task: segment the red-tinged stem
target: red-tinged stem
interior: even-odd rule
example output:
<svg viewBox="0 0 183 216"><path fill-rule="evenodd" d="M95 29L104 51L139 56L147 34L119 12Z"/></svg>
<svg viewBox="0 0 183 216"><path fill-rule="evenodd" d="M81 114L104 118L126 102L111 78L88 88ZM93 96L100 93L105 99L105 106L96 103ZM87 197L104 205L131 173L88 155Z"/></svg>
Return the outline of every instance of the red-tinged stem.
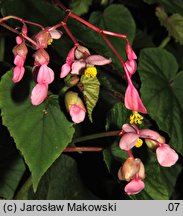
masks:
<svg viewBox="0 0 183 216"><path fill-rule="evenodd" d="M45 28L41 25L37 23L25 20L20 18L16 16L7 16L5 17L4 17L0 19L0 23L6 21L10 19L14 19L19 21L23 23L25 23L39 27L42 29L43 29Z"/></svg>
<svg viewBox="0 0 183 216"><path fill-rule="evenodd" d="M5 23L1 23L0 25L9 30L21 36L25 39L31 43L35 46L39 48L39 45L33 40L27 36L23 34L15 29L14 29L6 24Z"/></svg>
<svg viewBox="0 0 183 216"><path fill-rule="evenodd" d="M131 150L127 151L129 157L134 158L134 157L131 151L129 151Z"/></svg>
<svg viewBox="0 0 183 216"><path fill-rule="evenodd" d="M75 45L76 46L80 45L79 44L71 32L68 28L66 24L67 23L63 23L63 27L68 35L71 39Z"/></svg>
<svg viewBox="0 0 183 216"><path fill-rule="evenodd" d="M103 148L99 147L66 147L68 148L64 149L64 152L99 152L103 151Z"/></svg>

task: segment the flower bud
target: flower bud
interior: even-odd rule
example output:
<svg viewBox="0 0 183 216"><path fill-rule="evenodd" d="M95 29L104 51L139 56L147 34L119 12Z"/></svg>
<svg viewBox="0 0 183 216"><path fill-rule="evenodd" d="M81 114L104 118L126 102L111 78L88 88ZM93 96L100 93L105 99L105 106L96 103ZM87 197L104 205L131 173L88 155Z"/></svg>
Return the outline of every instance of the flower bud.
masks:
<svg viewBox="0 0 183 216"><path fill-rule="evenodd" d="M36 34L33 38L34 40L35 38L36 43L40 45L40 48L47 48L48 44L48 42L51 37L48 31L49 30L44 29L46 30L43 30Z"/></svg>
<svg viewBox="0 0 183 216"><path fill-rule="evenodd" d="M38 49L33 56L35 60L34 64L35 66L39 66L45 64L47 65L49 63L50 57L49 59L49 54L43 49Z"/></svg>
<svg viewBox="0 0 183 216"><path fill-rule="evenodd" d="M118 177L120 180L124 180L129 181L134 178L135 175L139 172L140 168L141 160L137 158L135 159L131 157L129 157L124 163L122 167L119 169L118 173Z"/></svg>
<svg viewBox="0 0 183 216"><path fill-rule="evenodd" d="M87 58L90 54L89 50L85 47L80 45L79 45L75 51L75 55L76 59L80 59Z"/></svg>
<svg viewBox="0 0 183 216"><path fill-rule="evenodd" d="M144 178L145 180L145 169L143 164L141 160L139 159L138 159L140 162L140 168L138 173L138 177L143 180Z"/></svg>
<svg viewBox="0 0 183 216"><path fill-rule="evenodd" d="M78 95L77 93L70 91L65 94L65 102L66 108L69 113L71 117L73 122L78 123L82 122L83 121L85 117L86 111L85 107L82 101Z"/></svg>
<svg viewBox="0 0 183 216"><path fill-rule="evenodd" d="M26 43L22 43L18 44L18 45L14 47L12 51L13 51L14 56L18 55L25 59L28 52L28 50L25 44Z"/></svg>
<svg viewBox="0 0 183 216"><path fill-rule="evenodd" d="M145 143L147 144L148 148L152 150L153 151L154 151L158 148L156 147L159 147L158 141L160 143L164 144L162 143L165 143L165 138L163 136L159 135L160 136L156 139L158 142L156 142L150 139L145 139Z"/></svg>

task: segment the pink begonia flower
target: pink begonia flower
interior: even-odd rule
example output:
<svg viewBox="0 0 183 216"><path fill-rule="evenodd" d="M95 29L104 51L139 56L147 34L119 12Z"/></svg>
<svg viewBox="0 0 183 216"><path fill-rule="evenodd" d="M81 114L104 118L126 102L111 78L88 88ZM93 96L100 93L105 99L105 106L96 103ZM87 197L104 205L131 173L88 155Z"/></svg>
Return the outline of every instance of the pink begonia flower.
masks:
<svg viewBox="0 0 183 216"><path fill-rule="evenodd" d="M129 195L133 194L137 194L144 189L145 185L144 183L141 179L135 178L129 182L125 187L125 189L124 189L127 194Z"/></svg>
<svg viewBox="0 0 183 216"><path fill-rule="evenodd" d="M43 30L42 30L35 35L34 34L33 38L39 46L39 48L37 47L34 48L38 49L43 48L47 48L47 47L50 43L51 45L52 39L58 39L62 36L62 32L61 32L57 30L49 30L49 28L50 27L46 28Z"/></svg>
<svg viewBox="0 0 183 216"><path fill-rule="evenodd" d="M16 40L17 45L13 48L14 60L14 64L16 65L14 69L13 70L13 75L12 79L14 83L16 83L20 81L23 77L25 71L24 64L28 50L23 40L19 35L18 37L17 35Z"/></svg>
<svg viewBox="0 0 183 216"><path fill-rule="evenodd" d="M31 95L31 101L34 106L36 106L40 104L46 99L48 91L48 85L46 84L40 84L38 83L33 89Z"/></svg>
<svg viewBox="0 0 183 216"><path fill-rule="evenodd" d="M40 67L37 77L37 82L41 84L49 84L53 82L54 78L54 73L52 69L50 68L45 64L44 64Z"/></svg>
<svg viewBox="0 0 183 216"><path fill-rule="evenodd" d="M143 113L147 113L147 111L145 107L142 102L138 92L132 83L133 82L128 82L128 86L125 93L125 106L126 108L131 110L134 111Z"/></svg>
<svg viewBox="0 0 183 216"><path fill-rule="evenodd" d="M77 60L75 60L75 56L76 46L74 46L70 51L66 59L66 63L62 66L60 76L60 78L63 78L69 74L69 73L74 74L79 74L81 69L83 68L83 69L87 67L88 66L92 66L96 65L100 66L108 64L112 62L112 60L111 59L107 59L104 57L100 55L89 55L89 54L86 50L86 54L85 55L79 54L76 55L79 57L84 57ZM78 50L77 51L78 53Z"/></svg>
<svg viewBox="0 0 183 216"><path fill-rule="evenodd" d="M78 123L82 122L85 118L86 111L81 108L81 107L76 105L72 105L70 108L69 113L71 117L73 122Z"/></svg>
<svg viewBox="0 0 183 216"><path fill-rule="evenodd" d="M128 60L132 60L137 59L137 57L130 44L128 43L130 42L127 42L125 48Z"/></svg>
<svg viewBox="0 0 183 216"><path fill-rule="evenodd" d="M168 145L165 143L165 139L158 133L155 131L149 129L145 129L139 130L136 126L132 126L127 124L123 124L122 128L125 133L121 138L119 143L119 147L123 150L128 151L135 146L139 138L147 139L147 140L155 142L154 146L156 150L156 153L157 159L160 165L163 166L168 167L173 165L177 162L178 158L178 154Z"/></svg>
<svg viewBox="0 0 183 216"><path fill-rule="evenodd" d="M178 155L169 145L165 144L161 144L156 150L156 153L157 159L160 165L166 167L170 167L176 163L178 159Z"/></svg>

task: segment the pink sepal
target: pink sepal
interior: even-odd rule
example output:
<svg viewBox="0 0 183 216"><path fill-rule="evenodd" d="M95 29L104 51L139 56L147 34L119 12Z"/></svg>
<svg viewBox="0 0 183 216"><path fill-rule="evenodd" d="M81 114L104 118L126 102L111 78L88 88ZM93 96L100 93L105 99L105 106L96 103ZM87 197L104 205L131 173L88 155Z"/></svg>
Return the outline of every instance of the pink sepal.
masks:
<svg viewBox="0 0 183 216"><path fill-rule="evenodd" d="M45 64L44 64L40 67L37 77L37 82L41 84L49 84L53 82L54 78L54 73L52 69L50 68Z"/></svg>
<svg viewBox="0 0 183 216"><path fill-rule="evenodd" d="M16 66L13 70L13 74L12 81L15 83L19 82L23 77L25 70L25 68L23 66L19 67L20 66Z"/></svg>
<svg viewBox="0 0 183 216"><path fill-rule="evenodd" d="M136 179L136 178L132 180L126 185L124 191L125 189L125 191L128 195L140 193L139 192L144 189L145 185L143 181L140 179Z"/></svg>
<svg viewBox="0 0 183 216"><path fill-rule="evenodd" d="M107 59L104 57L100 55L90 55L90 56L86 58L86 63L90 65L100 65L98 66L103 65L104 65L108 64L112 62L112 59Z"/></svg>
<svg viewBox="0 0 183 216"><path fill-rule="evenodd" d="M134 147L138 140L139 136L139 135L135 133L130 132L125 134L121 137L119 144L119 147L123 150L127 151Z"/></svg>
<svg viewBox="0 0 183 216"><path fill-rule="evenodd" d="M34 106L36 106L40 104L46 99L48 91L48 85L46 84L40 84L38 83L33 89L31 95L31 101Z"/></svg>
<svg viewBox="0 0 183 216"><path fill-rule="evenodd" d="M72 105L70 108L69 112L73 122L78 123L82 122L85 118L86 111L81 108L80 107L76 105Z"/></svg>
<svg viewBox="0 0 183 216"><path fill-rule="evenodd" d="M126 45L125 50L126 48L126 52L128 59L128 60L132 60L137 59L137 57L130 44L127 42Z"/></svg>

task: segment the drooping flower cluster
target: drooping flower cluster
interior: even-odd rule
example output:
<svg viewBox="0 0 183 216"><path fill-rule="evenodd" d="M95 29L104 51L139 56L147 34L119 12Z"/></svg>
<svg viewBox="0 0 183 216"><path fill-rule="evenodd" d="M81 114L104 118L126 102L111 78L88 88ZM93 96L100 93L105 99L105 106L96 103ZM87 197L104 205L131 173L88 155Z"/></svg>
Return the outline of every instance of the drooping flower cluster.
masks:
<svg viewBox="0 0 183 216"><path fill-rule="evenodd" d="M140 145L141 147L142 142L141 138L145 140L146 143L149 148L156 152L156 154L157 160L160 165L164 167L170 167L176 163L178 159L178 155L169 145L165 143L165 138L155 131L148 129L143 129L139 130L136 125L132 124L133 125L125 124L122 127L123 134L120 140L119 145L119 146L122 150L129 151L135 146L139 147ZM129 181L129 178L125 177L126 178L120 176L128 176L128 175L132 176L133 181L127 184L127 190L125 187L125 191L129 194L135 194L139 192L144 187L141 181L145 178L140 177L139 179L139 174L136 170L136 166L137 164L136 160L132 159L127 160L127 165L124 164L122 168L122 174L119 176L118 174L120 180L124 180Z"/></svg>
<svg viewBox="0 0 183 216"><path fill-rule="evenodd" d="M138 92L132 82L131 77L135 72L137 68L137 65L135 59L136 61L137 57L134 52L129 43L127 41L126 46L127 61L125 62L124 69L126 76L126 77L128 84L125 94L125 106L126 108L131 110L134 112L140 112L145 114L147 111L144 105L143 104Z"/></svg>
<svg viewBox="0 0 183 216"><path fill-rule="evenodd" d="M93 66L96 65L100 66L111 63L112 59L107 59L102 56L98 55L90 55L89 49L80 45L79 46L75 46L70 50L66 59L66 63L61 67L61 70L60 77L63 78L70 74L75 75L80 75L84 74L87 78L92 78L96 77L97 73L97 69ZM77 93L70 91L65 94L65 102L67 110L69 113L74 123L79 123L83 121L85 117L86 110L83 103L81 99L78 95Z"/></svg>

